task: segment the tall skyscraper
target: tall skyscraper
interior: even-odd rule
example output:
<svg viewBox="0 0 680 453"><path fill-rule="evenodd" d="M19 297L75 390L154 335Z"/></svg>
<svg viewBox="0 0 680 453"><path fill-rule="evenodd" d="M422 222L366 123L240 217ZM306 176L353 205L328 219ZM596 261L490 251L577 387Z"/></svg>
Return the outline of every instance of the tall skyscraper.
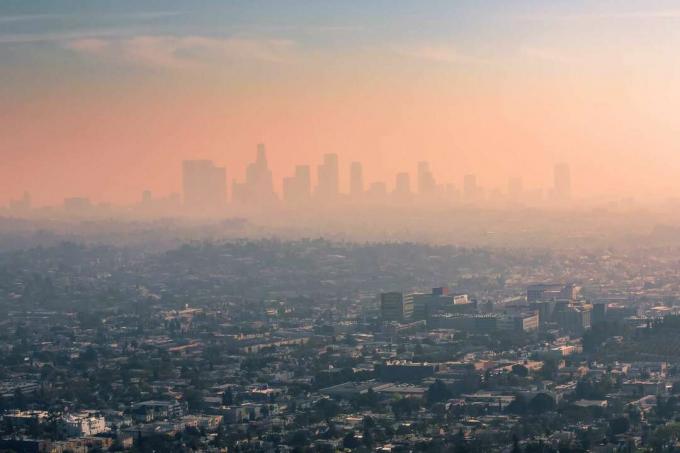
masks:
<svg viewBox="0 0 680 453"><path fill-rule="evenodd" d="M183 162L183 188L184 206L191 210L213 210L224 206L226 202L226 171L224 167L216 167L213 162L208 160L189 160Z"/></svg>
<svg viewBox="0 0 680 453"><path fill-rule="evenodd" d="M316 194L320 199L325 200L333 199L337 197L339 193L339 175L338 158L337 154L325 154L323 158L323 163L318 166L318 184L316 190Z"/></svg>
<svg viewBox="0 0 680 453"><path fill-rule="evenodd" d="M285 202L295 204L307 202L311 196L311 186L310 167L306 165L300 165L296 166L294 175L283 179L283 194Z"/></svg>
<svg viewBox="0 0 680 453"><path fill-rule="evenodd" d="M265 144L258 144L257 149L257 153L255 162L249 164L246 170L246 179L244 183L234 183L233 200L246 204L250 203L259 204L270 204L276 200L276 196L273 187L272 173L268 166Z"/></svg>
<svg viewBox="0 0 680 453"><path fill-rule="evenodd" d="M395 181L395 185L394 194L399 198L403 198L407 197L411 195L410 176L408 172L401 172L396 175Z"/></svg>
<svg viewBox="0 0 680 453"><path fill-rule="evenodd" d="M364 191L363 168L361 162L352 162L350 166L350 194L353 198L357 198L361 196Z"/></svg>
<svg viewBox="0 0 680 453"><path fill-rule="evenodd" d="M432 172L430 170L429 163L424 161L418 162L418 172L417 187L419 195L430 195L434 193L436 189L436 183L433 176Z"/></svg>
<svg viewBox="0 0 680 453"><path fill-rule="evenodd" d="M559 163L554 168L554 184L552 193L553 197L553 201L560 202L568 202L571 198L571 180L570 167L565 163Z"/></svg>

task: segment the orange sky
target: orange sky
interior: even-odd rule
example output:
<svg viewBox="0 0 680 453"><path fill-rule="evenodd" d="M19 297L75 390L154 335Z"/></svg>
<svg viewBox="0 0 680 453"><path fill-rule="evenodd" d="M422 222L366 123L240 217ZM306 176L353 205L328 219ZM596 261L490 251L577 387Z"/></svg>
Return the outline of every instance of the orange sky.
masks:
<svg viewBox="0 0 680 453"><path fill-rule="evenodd" d="M4 43L0 33L0 56L7 53L9 64L0 69L5 81L0 108L0 204L29 189L38 205L59 203L64 197L85 195L96 201L129 202L137 200L144 188L161 195L179 191L181 159L207 158L227 167L228 179L242 179L245 165L254 159L256 142L266 142L276 184L299 163L318 164L324 152L339 153L343 179L351 160L363 161L367 182L386 179L391 187L396 171L414 171L418 160L429 160L439 183L452 182L460 187L463 174L476 173L482 186L505 188L509 176L523 176L526 187L550 187L553 165L561 160L571 164L576 196L680 194L677 132L680 126L675 110L680 98L679 71L671 48L677 34L665 21L665 29L640 33L633 44L615 41L616 29L595 35L597 24L587 20L565 25L546 37L544 25L526 33L512 49L487 50L493 42L472 43L469 49L444 38L393 44L390 40L340 47L320 48L288 38L246 38L153 36L64 38L55 43ZM578 30L588 32L587 38L571 39Z"/></svg>

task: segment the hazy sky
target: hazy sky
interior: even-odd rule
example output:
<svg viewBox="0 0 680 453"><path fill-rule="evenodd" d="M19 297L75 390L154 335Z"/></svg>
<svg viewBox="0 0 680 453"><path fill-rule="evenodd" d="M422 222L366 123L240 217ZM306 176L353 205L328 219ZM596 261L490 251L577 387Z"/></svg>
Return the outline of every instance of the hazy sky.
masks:
<svg viewBox="0 0 680 453"><path fill-rule="evenodd" d="M266 142L277 185L299 163L317 164L326 151L340 154L344 180L350 160L363 160L368 181L385 179L392 186L394 172L415 170L417 160L429 160L438 181L460 184L463 174L476 173L483 187L504 187L509 176L524 176L525 186L550 186L553 163L564 161L571 163L575 195L680 193L680 17L678 1L493 0L453 1L344 0L332 1L47 1L3 0L0 11L0 204L29 189L38 203L58 203L64 196L88 195L96 201L128 202L138 199L143 188L160 195L179 190L182 158L209 158L227 167L228 177L242 179L245 164L254 159L256 142Z"/></svg>

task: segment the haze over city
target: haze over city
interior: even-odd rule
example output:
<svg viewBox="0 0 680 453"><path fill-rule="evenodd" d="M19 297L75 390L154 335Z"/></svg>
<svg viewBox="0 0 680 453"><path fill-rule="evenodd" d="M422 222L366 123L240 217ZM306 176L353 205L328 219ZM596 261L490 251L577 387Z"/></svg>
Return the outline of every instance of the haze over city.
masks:
<svg viewBox="0 0 680 453"><path fill-rule="evenodd" d="M436 182L463 190L464 175L474 174L488 197L494 190L506 191L510 178L521 178L526 190L542 190L546 200L553 185L553 166L564 161L570 166L575 200L619 200L632 198L644 204L679 196L677 137L678 67L674 53L680 39L678 6L669 1L581 2L510 2L345 2L203 2L198 6L179 2L3 2L0 6L1 137L0 203L6 204L30 191L34 206L61 205L65 198L86 197L97 203L129 204L138 202L145 189L160 197L182 193L181 161L207 159L226 169L229 193L234 181L243 181L257 143L266 143L274 190L281 196L283 179L293 174L296 165L312 165L312 185L316 185L315 168L328 153L339 155L340 190L349 191L349 163L361 161L367 188L373 182L385 182L391 192L398 172L409 172L414 190L418 161L428 161Z"/></svg>
<svg viewBox="0 0 680 453"><path fill-rule="evenodd" d="M680 9L676 0L0 0L0 453L668 453L680 451L680 61Z"/></svg>

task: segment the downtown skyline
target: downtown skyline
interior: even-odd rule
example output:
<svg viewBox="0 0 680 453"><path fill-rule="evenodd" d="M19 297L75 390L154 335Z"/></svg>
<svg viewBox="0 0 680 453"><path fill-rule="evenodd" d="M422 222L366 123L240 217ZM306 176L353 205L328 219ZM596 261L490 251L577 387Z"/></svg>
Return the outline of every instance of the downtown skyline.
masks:
<svg viewBox="0 0 680 453"><path fill-rule="evenodd" d="M92 2L78 9L73 1L38 2L7 1L0 4L0 98L2 105L0 120L0 206L30 191L36 205L58 204L65 197L83 196L125 205L138 200L141 186L159 194L180 193L179 161L204 158L225 166L235 179L244 179L253 141L271 144L270 166L276 190L299 162L316 162L321 154L338 154L345 162L362 161L366 181L388 181L420 160L431 162L436 180L461 181L465 174L476 174L484 187L505 187L508 176L522 176L526 187L551 187L551 167L558 162L570 162L577 196L592 199L662 200L680 194L676 104L679 97L675 49L680 41L677 6L669 1L590 2L586 1L448 2L338 2L327 6L305 2L205 2L199 7L172 0L164 3L120 1L114 5Z"/></svg>
<svg viewBox="0 0 680 453"><path fill-rule="evenodd" d="M83 193L65 197L60 202L50 205L35 205L31 191L24 191L21 196L11 199L8 205L10 212L21 213L37 207L62 207L71 212L82 212L95 207L119 205L164 206L164 211L180 213L218 212L229 205L245 208L270 209L280 204L296 208L306 208L311 203L330 206L360 204L386 205L420 203L450 205L483 205L508 206L516 205L569 207L576 201L573 196L571 170L569 164L562 162L556 163L552 169L545 169L550 182L547 187L528 187L521 176L510 176L504 186L487 187L480 183L484 176L468 173L456 181L436 164L421 160L411 166L415 170L403 169L387 180L373 180L365 175L363 162L359 161L344 162L336 153L324 153L317 164L301 163L279 181L275 179L269 166L269 157L265 143L259 143L256 148L253 161L246 165L244 177L233 176L229 169L210 159L194 159L181 161L180 192L157 193L146 187L139 187L139 198L131 203L114 204L111 200L92 198ZM435 174L443 174L444 178L438 178Z"/></svg>

